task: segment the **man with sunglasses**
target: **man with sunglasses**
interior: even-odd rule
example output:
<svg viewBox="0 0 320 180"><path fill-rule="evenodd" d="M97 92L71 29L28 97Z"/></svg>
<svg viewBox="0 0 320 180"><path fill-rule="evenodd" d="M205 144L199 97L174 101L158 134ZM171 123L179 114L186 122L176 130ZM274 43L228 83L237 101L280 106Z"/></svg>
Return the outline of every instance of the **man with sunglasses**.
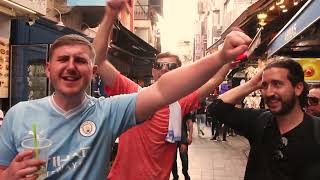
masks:
<svg viewBox="0 0 320 180"><path fill-rule="evenodd" d="M316 180L320 179L320 119L304 112L303 109L306 105L307 95L307 86L304 80L304 73L300 64L293 60L286 58L282 60L274 60L265 67L263 71L258 72L254 77L245 83L224 93L207 108L214 116L236 130L248 139L251 147L245 174L245 180ZM269 111L261 109L240 109L233 106L247 95L261 88L262 94L269 109Z"/></svg>
<svg viewBox="0 0 320 180"><path fill-rule="evenodd" d="M316 84L311 85L310 90L309 88L308 101L307 112L314 116L320 117L320 83Z"/></svg>
<svg viewBox="0 0 320 180"><path fill-rule="evenodd" d="M180 138L175 136L171 143L165 141L169 133L168 129L171 117L176 117L174 123L181 123L183 116L189 112L196 109L199 104L199 100L204 99L224 78L229 69L228 65L221 68L229 59L232 60L238 55L244 52L245 48L242 50L227 56L216 56L221 53L226 54L231 53L240 46L249 44L250 40L246 35L240 32L232 32L226 39L225 44L223 49L188 66L182 67L178 56L168 53L162 53L157 56L152 69L152 76L156 82L160 77L169 81L173 81L180 84L182 81L190 83L186 86L181 86L181 89L177 89L177 92L183 89L192 87L207 75L212 76L220 69L220 71L209 82L193 93L168 106L159 109L155 114L142 124L130 129L119 137L119 143L117 155L107 179L123 179L128 180L132 179L147 180L153 179L164 180L169 179L172 166L176 151L177 145L176 141ZM120 7L109 1L106 7L106 12L96 36L94 43L97 54L96 62L98 66L98 72L101 76L106 86L105 89L108 95L126 94L140 91L141 88L135 83L119 73L109 62L105 61L105 56L109 34ZM168 75L175 72L179 74L175 79L168 79ZM192 75L193 80L189 80ZM211 66L208 62L212 62ZM206 83L203 80L202 84Z"/></svg>

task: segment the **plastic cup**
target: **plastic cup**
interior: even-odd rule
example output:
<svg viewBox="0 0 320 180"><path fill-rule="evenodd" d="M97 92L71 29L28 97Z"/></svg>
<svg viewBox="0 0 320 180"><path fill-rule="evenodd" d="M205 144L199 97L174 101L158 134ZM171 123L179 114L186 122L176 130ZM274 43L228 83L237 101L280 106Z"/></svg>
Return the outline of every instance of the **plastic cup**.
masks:
<svg viewBox="0 0 320 180"><path fill-rule="evenodd" d="M51 140L43 138L38 138L37 141L38 146L36 149L34 142L34 138L31 138L23 140L21 144L24 150L29 150L38 151L38 159L45 161L46 163L42 166L40 168L36 173L38 176L37 180L41 180L46 178L47 176L47 170L48 156L48 152L52 144ZM35 156L35 154L33 158L37 158Z"/></svg>

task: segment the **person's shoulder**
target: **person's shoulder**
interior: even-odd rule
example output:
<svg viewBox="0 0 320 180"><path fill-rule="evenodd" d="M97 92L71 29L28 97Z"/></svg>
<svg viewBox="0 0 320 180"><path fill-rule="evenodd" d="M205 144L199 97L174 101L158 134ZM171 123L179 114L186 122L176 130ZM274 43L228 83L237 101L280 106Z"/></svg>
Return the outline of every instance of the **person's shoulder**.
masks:
<svg viewBox="0 0 320 180"><path fill-rule="evenodd" d="M48 104L49 102L49 97L46 97L42 98L33 100L23 101L19 102L10 108L9 110L21 110L28 107L35 106L43 106L44 104Z"/></svg>
<svg viewBox="0 0 320 180"><path fill-rule="evenodd" d="M305 115L304 118L304 122L310 123L313 129L314 135L315 140L317 144L320 144L320 117L317 117L309 114L305 112L304 115Z"/></svg>
<svg viewBox="0 0 320 180"><path fill-rule="evenodd" d="M319 143L320 145L320 117L314 116L310 114L306 113L305 112L304 121L305 122L306 122L310 124L312 124L310 125L314 128L317 139L317 140Z"/></svg>
<svg viewBox="0 0 320 180"><path fill-rule="evenodd" d="M320 117L314 116L310 114L305 112L304 114L305 116L304 115L304 120L310 121L314 121L315 122L317 126L319 126L320 129Z"/></svg>
<svg viewBox="0 0 320 180"><path fill-rule="evenodd" d="M93 105L96 104L102 104L117 103L130 102L130 100L135 100L138 95L138 93L132 93L130 94L123 94L107 97L101 97L97 98L90 96L89 97L89 103Z"/></svg>

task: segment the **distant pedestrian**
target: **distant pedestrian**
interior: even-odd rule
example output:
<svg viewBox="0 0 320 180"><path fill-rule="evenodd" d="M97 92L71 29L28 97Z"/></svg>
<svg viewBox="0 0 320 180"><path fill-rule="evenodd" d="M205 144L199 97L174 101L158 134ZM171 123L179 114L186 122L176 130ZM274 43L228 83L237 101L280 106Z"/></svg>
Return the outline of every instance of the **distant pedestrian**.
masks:
<svg viewBox="0 0 320 180"><path fill-rule="evenodd" d="M190 177L188 173L189 162L188 159L188 146L191 145L192 141L193 129L193 123L195 120L195 113L193 112L189 112L191 113L186 114L182 122L182 138L180 143L178 143L178 146L177 150L179 150L179 153L182 165L182 172L185 178L185 180L190 180ZM178 177L177 158L177 153L176 151L176 156L174 161L173 164L172 170L173 180L178 180L179 176Z"/></svg>
<svg viewBox="0 0 320 180"><path fill-rule="evenodd" d="M206 103L207 102L203 101L200 103L200 107L197 109L196 114L196 119L197 125L198 135L200 135L200 133L203 137L204 135L204 128L206 116Z"/></svg>
<svg viewBox="0 0 320 180"><path fill-rule="evenodd" d="M226 127L224 123L221 121L217 120L216 119L217 123L215 127L215 129L216 127L215 132L211 140L216 141L221 141L220 135L221 133L221 129L222 131L222 141L227 141L226 137L227 135L228 127Z"/></svg>

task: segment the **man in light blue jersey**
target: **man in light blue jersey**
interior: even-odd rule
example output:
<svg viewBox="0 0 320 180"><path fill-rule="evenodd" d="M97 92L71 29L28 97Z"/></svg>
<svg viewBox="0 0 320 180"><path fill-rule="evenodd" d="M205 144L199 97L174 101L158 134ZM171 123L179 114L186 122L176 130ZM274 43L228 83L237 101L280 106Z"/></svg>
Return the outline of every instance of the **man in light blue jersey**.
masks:
<svg viewBox="0 0 320 180"><path fill-rule="evenodd" d="M32 159L33 151L23 151L20 141L31 137L32 123L37 123L38 137L50 139L53 143L49 151L47 179L105 179L106 171L109 160L110 152L113 143L118 136L126 130L137 123L149 118L157 110L166 105L174 102L192 92L206 82L224 63L246 50L251 38L241 34L234 34L226 38L223 50L189 66L185 66L169 72L164 75L154 84L135 94L117 96L110 98L96 98L86 95L85 91L98 69L94 64L95 52L90 42L81 36L73 35L66 35L56 40L51 46L48 63L46 67L46 74L56 91L51 96L36 100L18 103L7 112L3 125L0 130L0 179L36 179L35 172L46 162Z"/></svg>

